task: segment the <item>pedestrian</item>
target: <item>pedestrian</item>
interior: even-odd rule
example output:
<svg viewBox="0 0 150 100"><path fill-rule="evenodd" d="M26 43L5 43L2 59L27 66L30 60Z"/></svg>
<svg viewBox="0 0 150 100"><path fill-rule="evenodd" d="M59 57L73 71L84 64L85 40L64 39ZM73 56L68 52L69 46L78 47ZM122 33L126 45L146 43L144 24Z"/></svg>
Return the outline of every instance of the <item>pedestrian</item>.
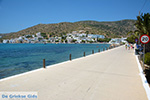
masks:
<svg viewBox="0 0 150 100"><path fill-rule="evenodd" d="M128 44L128 50L130 50L130 44Z"/></svg>
<svg viewBox="0 0 150 100"><path fill-rule="evenodd" d="M133 49L133 45L131 43L130 45L131 49Z"/></svg>
<svg viewBox="0 0 150 100"><path fill-rule="evenodd" d="M127 51L127 44L125 44L125 48Z"/></svg>

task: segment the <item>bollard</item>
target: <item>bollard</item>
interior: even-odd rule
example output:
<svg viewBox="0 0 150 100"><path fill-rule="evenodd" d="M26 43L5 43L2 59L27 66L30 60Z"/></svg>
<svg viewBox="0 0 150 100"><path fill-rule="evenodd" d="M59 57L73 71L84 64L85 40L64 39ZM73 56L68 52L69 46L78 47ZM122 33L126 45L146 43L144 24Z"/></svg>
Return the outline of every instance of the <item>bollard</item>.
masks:
<svg viewBox="0 0 150 100"><path fill-rule="evenodd" d="M71 53L69 56L70 62L71 60Z"/></svg>
<svg viewBox="0 0 150 100"><path fill-rule="evenodd" d="M104 47L103 50L104 51L105 51Z"/></svg>
<svg viewBox="0 0 150 100"><path fill-rule="evenodd" d="M92 50L92 54L94 54L94 50Z"/></svg>
<svg viewBox="0 0 150 100"><path fill-rule="evenodd" d="M98 52L100 52L100 49L98 49Z"/></svg>
<svg viewBox="0 0 150 100"><path fill-rule="evenodd" d="M85 58L85 51L83 55Z"/></svg>
<svg viewBox="0 0 150 100"><path fill-rule="evenodd" d="M43 68L45 68L45 59L43 59Z"/></svg>

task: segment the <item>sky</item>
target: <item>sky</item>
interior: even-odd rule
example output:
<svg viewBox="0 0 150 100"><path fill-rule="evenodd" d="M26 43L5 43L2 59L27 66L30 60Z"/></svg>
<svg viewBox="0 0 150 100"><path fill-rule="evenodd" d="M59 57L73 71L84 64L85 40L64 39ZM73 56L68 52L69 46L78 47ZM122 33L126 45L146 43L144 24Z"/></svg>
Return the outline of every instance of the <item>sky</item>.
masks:
<svg viewBox="0 0 150 100"><path fill-rule="evenodd" d="M5 33L16 32L41 23L43 24L47 24L63 22L72 22L88 20L101 21L99 22L106 21L116 21L126 19L132 19L136 20L136 18L139 14L139 10L142 13L150 13L150 9L149 4L150 6L150 0L0 0L0 33Z"/></svg>

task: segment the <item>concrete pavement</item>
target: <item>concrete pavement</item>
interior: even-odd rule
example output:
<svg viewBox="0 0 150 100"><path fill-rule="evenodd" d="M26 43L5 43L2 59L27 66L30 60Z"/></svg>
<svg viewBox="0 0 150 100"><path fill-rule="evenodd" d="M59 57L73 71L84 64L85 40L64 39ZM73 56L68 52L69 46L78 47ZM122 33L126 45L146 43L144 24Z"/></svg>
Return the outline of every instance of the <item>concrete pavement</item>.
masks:
<svg viewBox="0 0 150 100"><path fill-rule="evenodd" d="M139 73L135 56L133 54L133 50L125 50L124 46L123 46L121 47L120 47L99 53L77 59L63 63L55 65L51 67L27 74L12 78L2 81L0 81L0 91L37 91L39 100L147 100L146 92L145 91L142 85L142 82Z"/></svg>

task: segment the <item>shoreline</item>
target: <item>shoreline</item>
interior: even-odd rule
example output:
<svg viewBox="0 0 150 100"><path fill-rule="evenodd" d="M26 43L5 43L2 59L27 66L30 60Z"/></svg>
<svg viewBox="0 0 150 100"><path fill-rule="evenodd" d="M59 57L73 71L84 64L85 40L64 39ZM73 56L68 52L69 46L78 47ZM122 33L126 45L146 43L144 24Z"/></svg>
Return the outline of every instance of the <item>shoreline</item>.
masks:
<svg viewBox="0 0 150 100"><path fill-rule="evenodd" d="M19 76L27 75L27 74L34 73L34 72L37 72L42 70L46 70L47 68L51 68L52 67L58 66L62 64L69 63L69 62L76 61L76 60L79 60L85 58L85 57L89 57L95 55L95 54L104 53L114 49L113 50L117 48L122 47L123 46L115 47L115 48L109 49L104 51L101 51L101 52L96 52L97 53L91 54L84 57L84 56L77 58L73 59L71 61L69 60L55 64L52 65L45 66L46 68L44 68L42 67L42 68L38 68L39 69L31 70L31 71L28 71L23 73L20 73L20 74L16 74L17 75L9 76L10 77L2 78L2 79L0 79L0 82L5 81L6 80L12 79L12 78L19 77ZM124 45L123 45L124 46Z"/></svg>

